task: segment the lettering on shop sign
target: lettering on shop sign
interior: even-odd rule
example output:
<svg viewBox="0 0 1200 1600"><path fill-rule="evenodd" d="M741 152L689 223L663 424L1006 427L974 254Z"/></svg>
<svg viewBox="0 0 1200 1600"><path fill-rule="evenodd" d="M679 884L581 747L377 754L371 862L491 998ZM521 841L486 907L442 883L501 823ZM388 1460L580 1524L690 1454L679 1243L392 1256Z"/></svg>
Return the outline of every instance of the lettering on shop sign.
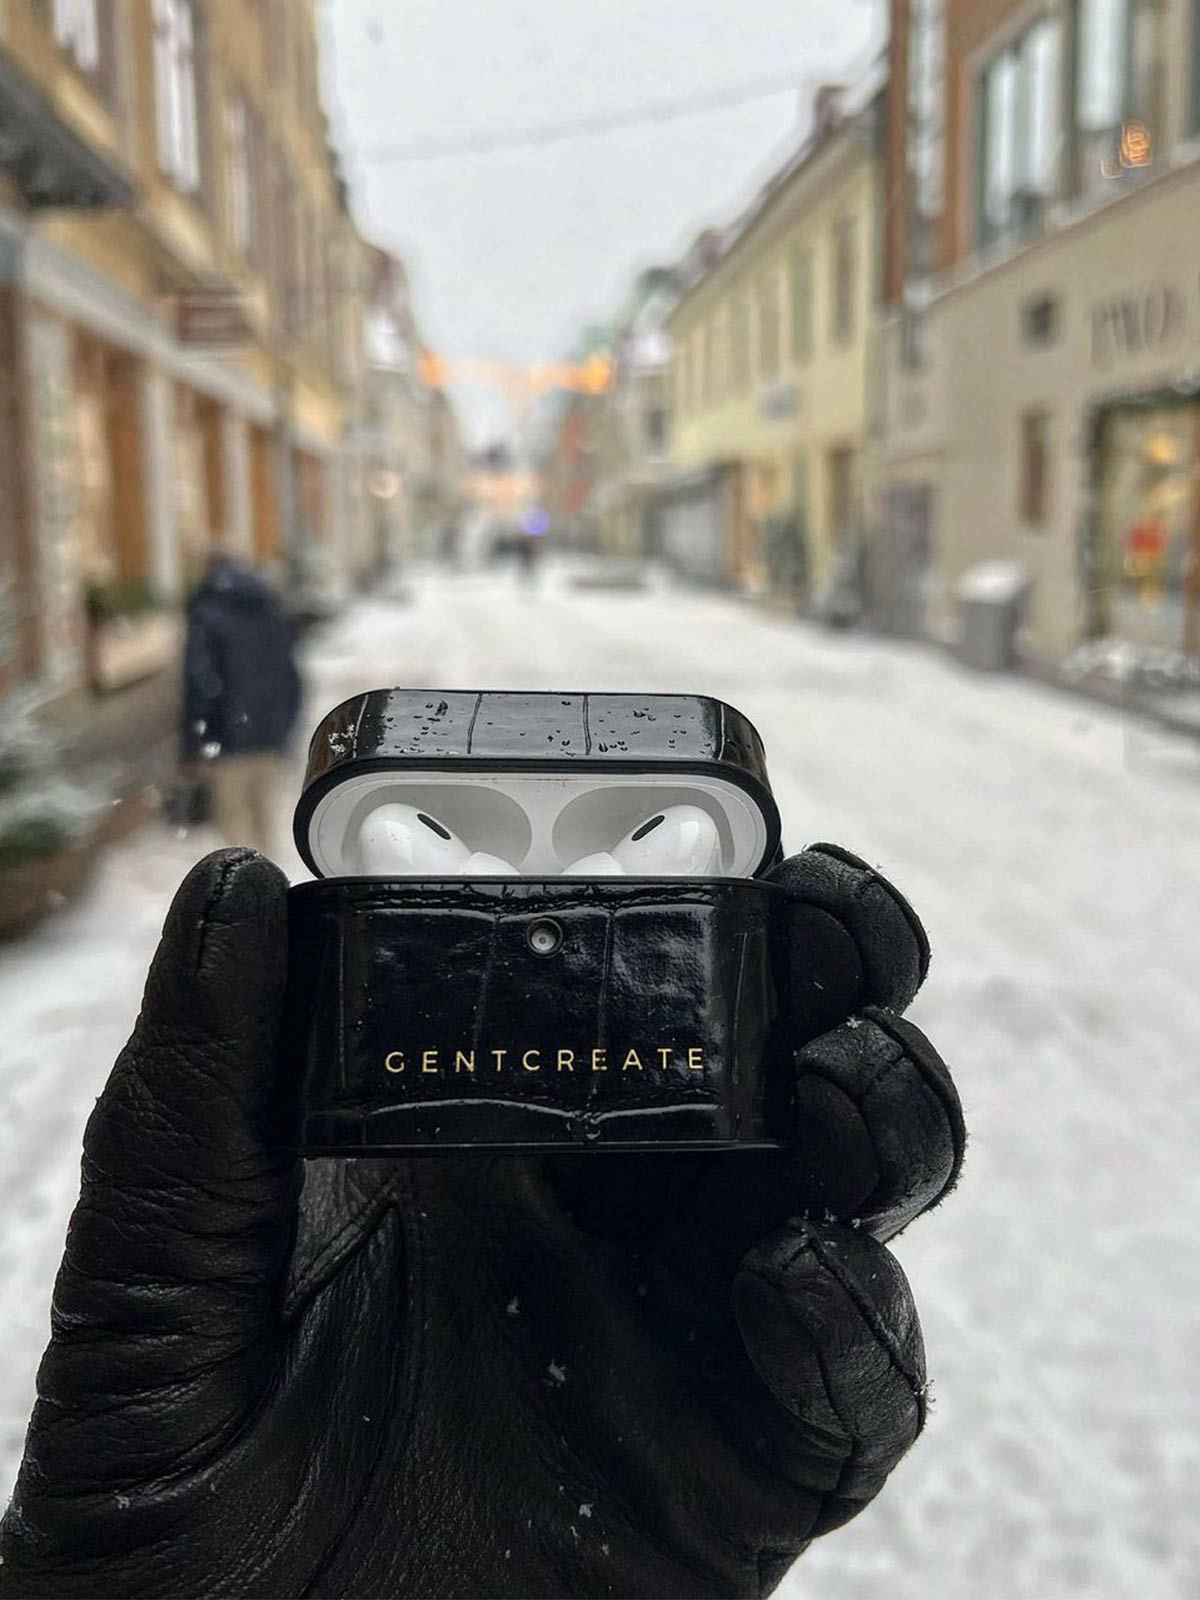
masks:
<svg viewBox="0 0 1200 1600"><path fill-rule="evenodd" d="M1175 285L1164 285L1110 297L1093 305L1090 311L1093 365L1102 369L1110 368L1119 361L1170 346L1200 325L1200 283L1199 279L1190 294Z"/></svg>
<svg viewBox="0 0 1200 1600"><path fill-rule="evenodd" d="M587 1073L665 1071L678 1062L694 1073L705 1071L704 1051L701 1046L679 1047L645 1046L620 1050L599 1046L591 1048L463 1050L393 1050L384 1057L384 1070L395 1075L411 1071L424 1075L489 1075L512 1072L583 1072Z"/></svg>
<svg viewBox="0 0 1200 1600"><path fill-rule="evenodd" d="M192 348L227 350L241 348L249 342L251 335L244 297L236 290L214 289L194 289L179 294L176 299L176 335L180 344Z"/></svg>

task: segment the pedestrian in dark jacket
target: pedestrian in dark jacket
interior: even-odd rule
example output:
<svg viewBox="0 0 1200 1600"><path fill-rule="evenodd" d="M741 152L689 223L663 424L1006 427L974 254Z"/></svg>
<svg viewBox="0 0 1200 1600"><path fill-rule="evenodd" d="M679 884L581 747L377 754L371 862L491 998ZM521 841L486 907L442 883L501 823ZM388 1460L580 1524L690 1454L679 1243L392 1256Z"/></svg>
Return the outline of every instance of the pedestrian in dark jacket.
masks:
<svg viewBox="0 0 1200 1600"><path fill-rule="evenodd" d="M295 662L293 629L274 594L260 577L226 556L217 556L189 604L184 693L183 754L187 761L203 760L212 792L216 824L230 843L251 845L270 856L273 832L272 800L280 775L280 757L290 738L300 707L300 679Z"/></svg>

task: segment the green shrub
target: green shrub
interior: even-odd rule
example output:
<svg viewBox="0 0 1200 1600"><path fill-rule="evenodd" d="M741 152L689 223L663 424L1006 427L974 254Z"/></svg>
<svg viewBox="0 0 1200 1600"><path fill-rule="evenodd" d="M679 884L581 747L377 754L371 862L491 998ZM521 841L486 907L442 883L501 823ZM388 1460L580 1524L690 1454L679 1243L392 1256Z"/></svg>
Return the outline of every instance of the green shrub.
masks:
<svg viewBox="0 0 1200 1600"><path fill-rule="evenodd" d="M129 617L143 614L157 607L157 598L150 583L144 579L127 579L89 585L85 594L85 603L89 617L97 623L120 617Z"/></svg>
<svg viewBox="0 0 1200 1600"><path fill-rule="evenodd" d="M53 856L73 842L69 831L58 818L44 816L27 818L13 824L6 829L0 824L0 872L9 869Z"/></svg>

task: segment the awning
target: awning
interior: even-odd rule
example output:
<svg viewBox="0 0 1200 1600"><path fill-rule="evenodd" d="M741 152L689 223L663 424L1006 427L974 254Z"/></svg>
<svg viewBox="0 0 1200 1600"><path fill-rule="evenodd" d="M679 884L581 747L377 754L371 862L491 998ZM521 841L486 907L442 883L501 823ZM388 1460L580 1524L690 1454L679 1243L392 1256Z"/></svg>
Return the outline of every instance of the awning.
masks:
<svg viewBox="0 0 1200 1600"><path fill-rule="evenodd" d="M9 59L0 53L0 168L12 178L24 200L32 207L92 208L129 205L135 195L132 184L81 138L59 116L49 98Z"/></svg>

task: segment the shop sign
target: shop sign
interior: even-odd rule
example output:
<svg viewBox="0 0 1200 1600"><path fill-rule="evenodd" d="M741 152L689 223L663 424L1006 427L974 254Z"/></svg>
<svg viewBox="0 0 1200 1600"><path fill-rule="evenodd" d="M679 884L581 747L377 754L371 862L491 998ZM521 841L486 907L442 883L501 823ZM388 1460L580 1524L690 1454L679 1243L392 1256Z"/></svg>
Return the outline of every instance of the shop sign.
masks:
<svg viewBox="0 0 1200 1600"><path fill-rule="evenodd" d="M230 349L244 347L251 339L244 297L237 290L217 289L197 289L182 292L176 299L176 333L179 343L187 348Z"/></svg>
<svg viewBox="0 0 1200 1600"><path fill-rule="evenodd" d="M1200 284L1199 280L1190 293L1174 285L1160 285L1110 297L1093 305L1090 311L1093 365L1107 370L1120 361L1171 347L1191 332L1200 332Z"/></svg>

